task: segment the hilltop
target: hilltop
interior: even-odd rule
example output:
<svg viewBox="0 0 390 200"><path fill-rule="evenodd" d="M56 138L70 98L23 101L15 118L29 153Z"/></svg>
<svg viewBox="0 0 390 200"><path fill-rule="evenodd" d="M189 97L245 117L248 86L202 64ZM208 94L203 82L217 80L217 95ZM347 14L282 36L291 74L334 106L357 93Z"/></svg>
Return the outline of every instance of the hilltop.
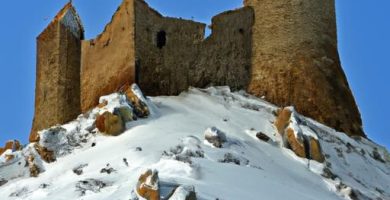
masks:
<svg viewBox="0 0 390 200"><path fill-rule="evenodd" d="M314 121L299 114L291 107L283 109L291 112L285 127L293 129L298 142L302 138L312 138L320 143L316 151L311 143L303 157L299 155L299 149L295 148L291 140L280 134L276 121L282 122L281 115L282 109L261 99L242 92L231 92L228 87L213 87L206 89L193 88L177 96L144 97L135 85L123 92L116 93L100 98L100 105L69 123L55 126L40 132L40 141L26 146L19 150L7 150L0 158L0 175L1 179L0 196L4 199L138 199L137 189L141 175L149 169L152 175L144 184L149 184L160 191L161 199L165 199L174 190L175 194L169 199L194 199L194 193L197 199L322 199L390 199L390 157L386 149L364 138L359 137L351 138L344 134ZM106 113L117 113L118 108L131 108L132 112L115 116L132 116L126 124L123 133L116 136L101 132L102 127L96 123L98 118ZM320 153L323 157L316 157L312 152ZM105 133L115 129L104 129ZM153 182L154 178L158 176L158 182Z"/></svg>

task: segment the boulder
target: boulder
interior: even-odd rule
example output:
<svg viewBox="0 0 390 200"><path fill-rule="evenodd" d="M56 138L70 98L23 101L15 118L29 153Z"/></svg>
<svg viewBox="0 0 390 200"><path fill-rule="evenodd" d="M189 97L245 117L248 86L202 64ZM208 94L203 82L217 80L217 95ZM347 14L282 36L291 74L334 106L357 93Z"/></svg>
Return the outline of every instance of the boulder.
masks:
<svg viewBox="0 0 390 200"><path fill-rule="evenodd" d="M13 141L8 141L5 146L5 149L11 149L13 151L17 151L21 149L21 146L19 141L17 140L11 140Z"/></svg>
<svg viewBox="0 0 390 200"><path fill-rule="evenodd" d="M39 150L44 152L45 154L49 153L51 154L53 158L63 156L68 154L71 153L74 148L80 145L82 138L77 136L76 137L77 127L75 131L70 129L69 131L63 127L57 125L39 132L40 137L40 141L38 143L39 146L36 146Z"/></svg>
<svg viewBox="0 0 390 200"><path fill-rule="evenodd" d="M122 119L122 117L111 113L107 111L102 114L97 116L95 123L99 131L108 135L115 136L117 136L122 133L125 129L125 125Z"/></svg>
<svg viewBox="0 0 390 200"><path fill-rule="evenodd" d="M18 151L22 149L22 147L19 141L17 140L10 140L8 141L7 141L4 147L5 148L0 148L0 155L2 155L5 151L10 150L14 151Z"/></svg>
<svg viewBox="0 0 390 200"><path fill-rule="evenodd" d="M140 176L136 188L138 195L145 199L150 200L160 200L159 180L158 173L155 169L153 171L149 169Z"/></svg>
<svg viewBox="0 0 390 200"><path fill-rule="evenodd" d="M95 193L101 192L101 188L102 189L110 185L107 183L101 180L90 178L89 179L81 180L76 183L76 191L78 191L80 195L81 196L82 196L86 195L87 191Z"/></svg>
<svg viewBox="0 0 390 200"><path fill-rule="evenodd" d="M382 157L382 155L378 152L378 148L375 147L372 152L371 157L380 162L384 163L386 162Z"/></svg>
<svg viewBox="0 0 390 200"><path fill-rule="evenodd" d="M14 143L13 141L7 141L5 144L4 148L7 150L9 149L13 149Z"/></svg>
<svg viewBox="0 0 390 200"><path fill-rule="evenodd" d="M226 134L215 127L210 127L212 128L209 128L204 132L205 140L211 144L215 147L220 148L222 148L223 143L224 143L227 141L226 136Z"/></svg>
<svg viewBox="0 0 390 200"><path fill-rule="evenodd" d="M312 137L309 137L310 143L309 141L310 147L310 157L312 160L316 160L318 162L323 163L325 160L325 158L322 152L320 144L318 140Z"/></svg>
<svg viewBox="0 0 390 200"><path fill-rule="evenodd" d="M15 155L11 154L6 154L5 157L5 161L8 162L14 159L15 157Z"/></svg>
<svg viewBox="0 0 390 200"><path fill-rule="evenodd" d="M270 141L270 137L265 134L261 132L258 132L256 135L257 138L261 140L266 142Z"/></svg>
<svg viewBox="0 0 390 200"><path fill-rule="evenodd" d="M39 175L41 171L37 165L36 165L34 161L35 161L35 157L32 155L31 155L27 157L27 161L30 173L30 177L38 177L38 175Z"/></svg>
<svg viewBox="0 0 390 200"><path fill-rule="evenodd" d="M288 147L298 156L302 158L306 158L306 152L304 144L304 139L300 137L296 137L297 133L296 134L292 128L287 128L286 132L286 136Z"/></svg>
<svg viewBox="0 0 390 200"><path fill-rule="evenodd" d="M6 184L7 182L8 184L8 180L1 178L0 179L0 187Z"/></svg>
<svg viewBox="0 0 390 200"><path fill-rule="evenodd" d="M104 100L103 102L98 104L97 106L98 108L102 108L108 105L108 101Z"/></svg>
<svg viewBox="0 0 390 200"><path fill-rule="evenodd" d="M115 108L113 114L114 112L114 116L115 115L121 116L122 120L124 123L136 120L136 116L134 115L133 111L130 107L126 106L121 106L123 107Z"/></svg>
<svg viewBox="0 0 390 200"><path fill-rule="evenodd" d="M335 180L337 178L337 174L336 176L331 170L330 167L325 167L324 166L323 171L321 175L322 176L325 178Z"/></svg>
<svg viewBox="0 0 390 200"><path fill-rule="evenodd" d="M274 124L277 129L278 133L282 135L283 136L285 132L285 130L289 124L290 123L290 119L292 114L292 112L291 108L287 107L284 108L279 110L277 116L276 120L275 120Z"/></svg>
<svg viewBox="0 0 390 200"><path fill-rule="evenodd" d="M37 143L35 145L34 143L34 148L40 156L45 162L50 163L56 161L56 159L54 151L50 150L45 147L43 147Z"/></svg>
<svg viewBox="0 0 390 200"><path fill-rule="evenodd" d="M197 200L197 199L194 187L192 186L180 186L176 188L172 195L167 199L172 200Z"/></svg>
<svg viewBox="0 0 390 200"><path fill-rule="evenodd" d="M134 111L137 116L141 118L145 118L149 116L150 114L149 108L148 107L146 103L143 95L141 91L136 84L134 84L131 86L127 85L122 88L123 93L126 95L127 99L132 106L134 107Z"/></svg>
<svg viewBox="0 0 390 200"><path fill-rule="evenodd" d="M325 157L323 156L320 144L318 140L312 136L308 135L303 135L300 125L300 121L294 113L294 109L290 107L286 107L281 109L277 112L277 117L274 124L278 132L282 137L284 142L284 146L291 149L296 155L302 158L306 158L310 159L315 160L321 163L325 161Z"/></svg>

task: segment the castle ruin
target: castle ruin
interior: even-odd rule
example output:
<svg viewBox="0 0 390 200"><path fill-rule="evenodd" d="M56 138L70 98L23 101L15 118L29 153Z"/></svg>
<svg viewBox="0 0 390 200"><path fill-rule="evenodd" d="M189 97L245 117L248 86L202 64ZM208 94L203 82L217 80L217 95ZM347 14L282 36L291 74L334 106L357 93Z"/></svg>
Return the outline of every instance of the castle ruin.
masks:
<svg viewBox="0 0 390 200"><path fill-rule="evenodd" d="M245 90L280 106L292 105L301 113L349 135L364 136L360 114L341 66L337 48L336 20L334 0L288 0L284 1L264 0L245 0L242 8L225 12L213 17L211 26L212 34L205 39L205 24L188 20L166 17L149 7L144 0L124 0L103 32L93 40L84 40L84 30L76 11L70 3L66 5L43 32L37 37L37 70L35 114L30 141L37 141L37 131L57 124L61 124L76 118L78 114L89 110L98 104L99 97L116 91L125 84L136 83L142 88L146 95L176 95L192 86L203 88L209 86L228 85L234 90Z"/></svg>

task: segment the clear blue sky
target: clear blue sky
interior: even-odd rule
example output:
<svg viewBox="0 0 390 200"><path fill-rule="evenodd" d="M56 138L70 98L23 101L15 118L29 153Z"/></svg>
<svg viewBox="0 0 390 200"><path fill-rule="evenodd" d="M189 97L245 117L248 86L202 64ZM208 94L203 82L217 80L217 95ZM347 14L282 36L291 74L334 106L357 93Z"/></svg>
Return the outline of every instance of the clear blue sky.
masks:
<svg viewBox="0 0 390 200"><path fill-rule="evenodd" d="M390 49L390 0L377 0L373 1L361 0L348 1L342 0L337 0L337 6L339 49L343 66L363 117L365 131L369 137L378 143L390 147L390 116ZM0 105L1 109L0 120L0 146L8 139L18 139L26 144L33 116L34 102L36 50L35 38L46 26L59 9L68 1L64 0L26 0L20 1L4 0L0 8L0 37L2 41L0 47ZM242 0L146 0L149 4L165 15L187 18L208 23L213 15L225 10L242 6ZM121 1L122 0L74 0L75 4L85 26L87 38L92 38L102 31Z"/></svg>

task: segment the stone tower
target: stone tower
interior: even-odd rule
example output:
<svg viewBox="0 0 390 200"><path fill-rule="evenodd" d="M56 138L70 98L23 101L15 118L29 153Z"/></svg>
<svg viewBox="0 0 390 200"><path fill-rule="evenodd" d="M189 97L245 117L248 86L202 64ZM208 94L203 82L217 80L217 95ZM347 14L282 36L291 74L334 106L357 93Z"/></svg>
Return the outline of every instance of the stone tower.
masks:
<svg viewBox="0 0 390 200"><path fill-rule="evenodd" d="M255 12L255 23L253 28L252 63L251 79L248 90L258 96L265 96L267 100L282 106L293 105L301 113L338 130L351 135L364 136L361 117L341 66L337 48L335 5L334 0L285 0L281 1L269 0L245 0L245 6L251 6Z"/></svg>
<svg viewBox="0 0 390 200"><path fill-rule="evenodd" d="M137 82L147 95L176 95L192 86L201 88L211 86L229 85L233 90L245 89L256 96L264 96L267 100L280 106L295 106L296 110L301 113L351 136L364 136L360 114L341 66L337 48L335 5L334 0L245 0L242 8L221 13L213 18L211 26L212 32L208 38L204 37L206 24L177 18L165 17L152 8L143 0L124 0L101 34L90 40L83 40L84 31L79 18L71 3L67 4L57 15L51 23L37 38L38 45L35 114L30 141L37 141L37 131L58 124L62 124L75 118L82 112L86 112L96 106L100 97L116 91L125 84Z"/></svg>
<svg viewBox="0 0 390 200"><path fill-rule="evenodd" d="M45 30L37 37L37 59L36 80L35 113L30 138L30 142L37 141L37 131L57 124L61 124L69 121L75 118L81 113L80 108L80 73L81 51L81 41L84 36L84 31L80 20L72 4L68 3L55 17Z"/></svg>

